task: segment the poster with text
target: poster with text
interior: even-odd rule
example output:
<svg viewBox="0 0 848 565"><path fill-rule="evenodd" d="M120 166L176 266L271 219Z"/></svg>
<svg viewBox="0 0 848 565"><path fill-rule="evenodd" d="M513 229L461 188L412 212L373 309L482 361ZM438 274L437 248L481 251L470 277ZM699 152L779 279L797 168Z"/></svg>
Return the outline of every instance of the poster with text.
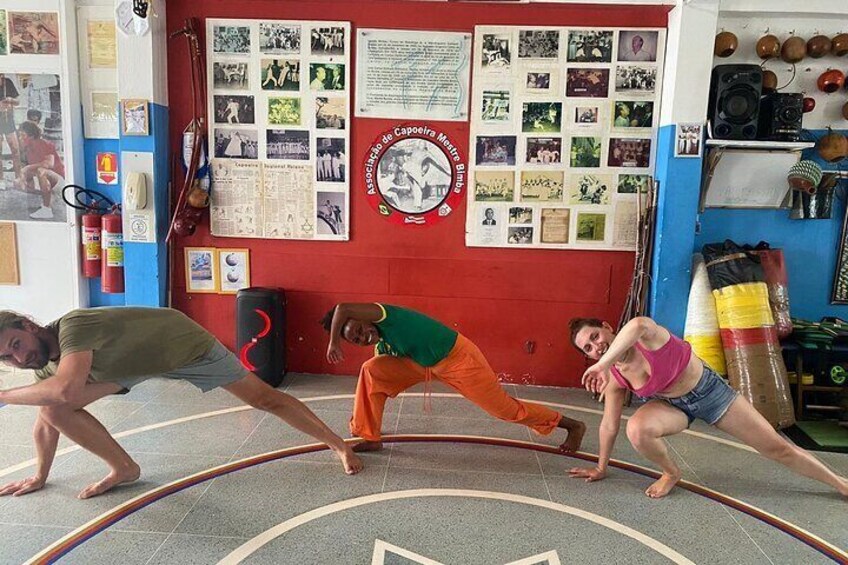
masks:
<svg viewBox="0 0 848 565"><path fill-rule="evenodd" d="M455 32L413 31L370 29L358 29L357 41L356 116L408 120L429 120L466 121L468 117L468 103L470 76L471 34Z"/></svg>
<svg viewBox="0 0 848 565"><path fill-rule="evenodd" d="M206 24L209 128L210 152L212 156L212 235L272 239L349 240L349 176L347 159L350 142L349 122L351 91L351 29L350 22L228 19L209 19Z"/></svg>
<svg viewBox="0 0 848 565"><path fill-rule="evenodd" d="M635 250L639 209L636 198L647 190L653 177L666 32L661 29L596 27L476 26L474 34L469 153L470 184L466 212L466 245L482 247L521 247L554 249Z"/></svg>

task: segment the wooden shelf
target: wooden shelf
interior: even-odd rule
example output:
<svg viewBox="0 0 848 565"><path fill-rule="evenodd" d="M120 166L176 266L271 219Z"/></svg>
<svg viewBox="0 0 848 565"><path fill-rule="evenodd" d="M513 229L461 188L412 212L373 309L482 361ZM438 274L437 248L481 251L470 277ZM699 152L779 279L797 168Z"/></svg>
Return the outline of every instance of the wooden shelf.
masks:
<svg viewBox="0 0 848 565"><path fill-rule="evenodd" d="M838 386L826 386L806 385L802 385L803 391L820 392L833 392L835 393L844 391L844 387Z"/></svg>
<svg viewBox="0 0 848 565"><path fill-rule="evenodd" d="M793 151L798 151L815 147L815 142L784 142L751 140L736 140L706 139L706 146L721 148L728 148L770 150Z"/></svg>

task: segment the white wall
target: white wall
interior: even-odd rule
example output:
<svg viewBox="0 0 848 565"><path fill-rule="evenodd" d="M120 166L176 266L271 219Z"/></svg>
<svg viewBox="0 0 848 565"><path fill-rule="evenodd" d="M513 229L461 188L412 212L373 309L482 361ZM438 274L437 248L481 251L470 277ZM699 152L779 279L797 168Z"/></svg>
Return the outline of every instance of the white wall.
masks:
<svg viewBox="0 0 848 565"><path fill-rule="evenodd" d="M11 309L32 315L41 322L47 322L74 308L87 303L87 290L78 273L79 242L75 216L71 213L68 223L17 222L17 232L20 279L20 286L0 286L0 309ZM60 55L7 55L0 58L0 71L12 73L51 73L60 75L62 99L66 176L68 182L84 183L83 154L77 61L77 48L74 4L72 0L3 0L2 8L8 11L58 11L61 40Z"/></svg>

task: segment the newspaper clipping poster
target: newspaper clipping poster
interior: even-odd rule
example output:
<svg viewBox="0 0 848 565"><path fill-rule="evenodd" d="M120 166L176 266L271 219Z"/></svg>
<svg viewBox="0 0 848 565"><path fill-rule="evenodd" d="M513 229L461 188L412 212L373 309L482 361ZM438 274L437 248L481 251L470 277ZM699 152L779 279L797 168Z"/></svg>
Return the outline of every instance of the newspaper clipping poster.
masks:
<svg viewBox="0 0 848 565"><path fill-rule="evenodd" d="M211 235L222 237L263 237L262 220L262 171L260 162L234 161L223 159L215 159L212 164L212 173L214 180L214 196L210 208Z"/></svg>
<svg viewBox="0 0 848 565"><path fill-rule="evenodd" d="M356 116L363 117L421 120L466 121L468 116L470 73L471 37L469 33L358 29L357 60Z"/></svg>
<svg viewBox="0 0 848 565"><path fill-rule="evenodd" d="M280 239L349 240L349 173L348 169L351 66L351 27L349 22L272 20L208 19L207 24L207 54L209 134L210 152L213 156L212 181L213 235Z"/></svg>
<svg viewBox="0 0 848 565"><path fill-rule="evenodd" d="M638 221L637 199L651 184L656 139L665 36L663 29L579 28L526 26L476 26L472 58L474 81L471 93L470 186L466 222L467 246L613 250L635 250Z"/></svg>
<svg viewBox="0 0 848 565"><path fill-rule="evenodd" d="M308 165L267 163L264 167L263 189L263 206L265 211L263 237L270 238L311 238L315 235L316 213L315 195L311 189L312 167Z"/></svg>

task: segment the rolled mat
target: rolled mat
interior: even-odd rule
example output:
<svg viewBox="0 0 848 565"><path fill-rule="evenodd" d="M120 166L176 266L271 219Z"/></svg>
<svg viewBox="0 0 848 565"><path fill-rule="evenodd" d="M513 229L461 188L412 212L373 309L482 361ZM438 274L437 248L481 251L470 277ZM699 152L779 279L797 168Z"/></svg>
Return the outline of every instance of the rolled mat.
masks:
<svg viewBox="0 0 848 565"><path fill-rule="evenodd" d="M747 249L730 240L726 240L722 243L705 244L702 249L711 286L714 290L742 283L759 282L766 281L759 256L752 253Z"/></svg>
<svg viewBox="0 0 848 565"><path fill-rule="evenodd" d="M684 333L684 339L691 344L694 353L719 374L726 375L726 368L716 309L715 299L711 292L710 284L703 256L696 253L693 258L692 282L688 302Z"/></svg>
<svg viewBox="0 0 848 565"><path fill-rule="evenodd" d="M730 383L733 388L738 391L776 428L785 428L794 424L795 420L785 366L777 343L768 343L743 345L732 342L725 344L725 355Z"/></svg>
<svg viewBox="0 0 848 565"><path fill-rule="evenodd" d="M751 282L727 286L713 291L716 304L719 327L725 329L750 328L775 325L769 301L768 288L764 282Z"/></svg>
<svg viewBox="0 0 848 565"><path fill-rule="evenodd" d="M766 283L768 288L770 305L777 329L778 337L783 338L791 334L793 329L789 305L788 280L784 257L781 249L759 248L761 246L768 245L761 242L760 246L752 252L760 257Z"/></svg>

